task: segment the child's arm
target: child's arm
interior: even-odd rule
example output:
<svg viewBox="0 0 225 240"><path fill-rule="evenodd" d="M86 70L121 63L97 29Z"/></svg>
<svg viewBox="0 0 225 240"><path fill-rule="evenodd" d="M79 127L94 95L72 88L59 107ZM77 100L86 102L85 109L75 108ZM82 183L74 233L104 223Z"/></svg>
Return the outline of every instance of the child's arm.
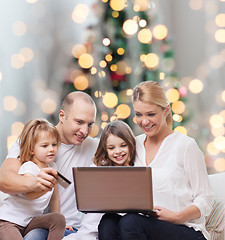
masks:
<svg viewBox="0 0 225 240"><path fill-rule="evenodd" d="M60 200L58 190L58 184L56 184L54 188L54 190L49 204L50 212L60 212Z"/></svg>

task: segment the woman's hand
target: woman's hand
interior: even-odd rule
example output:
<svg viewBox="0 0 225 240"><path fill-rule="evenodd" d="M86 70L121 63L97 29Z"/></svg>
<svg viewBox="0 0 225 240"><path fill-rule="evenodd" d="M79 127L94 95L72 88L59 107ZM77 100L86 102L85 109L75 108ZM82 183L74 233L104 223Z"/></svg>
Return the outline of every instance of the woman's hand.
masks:
<svg viewBox="0 0 225 240"><path fill-rule="evenodd" d="M157 206L156 207L155 205L154 210L156 210L156 214L158 219L169 222L175 224L182 224L181 219L180 221L179 213L175 212L172 211L166 208L161 207Z"/></svg>
<svg viewBox="0 0 225 240"><path fill-rule="evenodd" d="M165 208L157 206L154 207L154 210L156 210L156 214L158 218L158 219L166 221L171 223L178 224L182 224L187 221L201 217L201 213L198 207L194 205L192 205L188 207L179 212L175 212Z"/></svg>

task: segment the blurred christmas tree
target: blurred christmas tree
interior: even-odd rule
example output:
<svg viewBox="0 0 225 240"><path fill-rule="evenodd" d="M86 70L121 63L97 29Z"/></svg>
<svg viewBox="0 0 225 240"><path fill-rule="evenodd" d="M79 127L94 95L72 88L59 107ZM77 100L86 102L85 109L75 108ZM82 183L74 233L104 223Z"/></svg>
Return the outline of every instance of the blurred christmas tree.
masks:
<svg viewBox="0 0 225 240"><path fill-rule="evenodd" d="M88 28L88 37L85 45L79 44L75 45L73 49L73 60L71 64L71 70L65 80L64 85L65 94L74 90L80 90L89 93L94 99L98 108L97 124L94 129L93 136L99 134L99 127L103 128L106 123L115 119L123 119L133 126L134 124L131 103L132 88L141 81L154 81L159 82L165 87L168 98L171 104L174 122L174 128L178 127L181 132L185 133L186 129L181 127L189 120L191 115L185 106L187 90L180 82L175 69L174 51L171 47L171 40L168 35L168 31L166 26L159 22L159 14L154 1L148 0L135 0L131 1L121 0L101 0L92 7L99 19L98 23Z"/></svg>

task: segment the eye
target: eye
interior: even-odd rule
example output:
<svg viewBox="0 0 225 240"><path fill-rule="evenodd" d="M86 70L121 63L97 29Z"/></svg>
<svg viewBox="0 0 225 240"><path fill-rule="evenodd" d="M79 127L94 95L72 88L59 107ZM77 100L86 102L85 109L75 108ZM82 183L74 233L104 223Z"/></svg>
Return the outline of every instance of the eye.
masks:
<svg viewBox="0 0 225 240"><path fill-rule="evenodd" d="M115 149L113 148L115 147L109 147L106 149L111 150Z"/></svg>
<svg viewBox="0 0 225 240"><path fill-rule="evenodd" d="M155 113L150 113L147 115L152 117L156 115Z"/></svg>
<svg viewBox="0 0 225 240"><path fill-rule="evenodd" d="M135 113L136 116L139 117L142 115L139 113Z"/></svg>
<svg viewBox="0 0 225 240"><path fill-rule="evenodd" d="M125 143L120 146L122 147L127 147L127 143L126 145Z"/></svg>
<svg viewBox="0 0 225 240"><path fill-rule="evenodd" d="M57 146L57 143L53 143L52 146Z"/></svg>
<svg viewBox="0 0 225 240"><path fill-rule="evenodd" d="M88 127L92 127L94 123L90 123L89 122Z"/></svg>
<svg viewBox="0 0 225 240"><path fill-rule="evenodd" d="M47 144L41 146L44 148L48 147L47 146Z"/></svg>

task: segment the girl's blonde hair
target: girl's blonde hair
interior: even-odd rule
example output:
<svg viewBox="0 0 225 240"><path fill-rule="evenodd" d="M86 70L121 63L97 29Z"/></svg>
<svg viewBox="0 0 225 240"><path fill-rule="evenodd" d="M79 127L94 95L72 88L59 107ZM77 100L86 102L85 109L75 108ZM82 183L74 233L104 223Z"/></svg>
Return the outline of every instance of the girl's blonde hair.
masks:
<svg viewBox="0 0 225 240"><path fill-rule="evenodd" d="M37 141L39 135L41 131L47 132L50 134L48 135L55 137L57 141L57 145L59 146L61 142L59 133L55 126L49 122L45 119L35 119L30 121L24 126L24 127L22 132L19 137L20 152L19 156L22 162L22 163L28 161L32 161L32 156L33 158L32 152Z"/></svg>
<svg viewBox="0 0 225 240"><path fill-rule="evenodd" d="M133 90L132 101L134 101L132 102L139 101L149 104L154 104L159 106L163 109L165 109L169 104L165 92L163 88L159 83L152 81L144 81L146 82L142 82L136 86ZM166 122L167 120L167 124L172 130L173 123L171 110L167 117Z"/></svg>
<svg viewBox="0 0 225 240"><path fill-rule="evenodd" d="M133 166L134 164L135 157L136 151L136 143L134 135L131 129L125 122L119 120L108 123L103 130L100 139L99 144L94 157L94 161L95 165L100 166L114 166L113 161L109 159L107 152L107 146L106 146L108 135L113 135L118 137L124 140L128 146L130 158L128 164L128 165Z"/></svg>

